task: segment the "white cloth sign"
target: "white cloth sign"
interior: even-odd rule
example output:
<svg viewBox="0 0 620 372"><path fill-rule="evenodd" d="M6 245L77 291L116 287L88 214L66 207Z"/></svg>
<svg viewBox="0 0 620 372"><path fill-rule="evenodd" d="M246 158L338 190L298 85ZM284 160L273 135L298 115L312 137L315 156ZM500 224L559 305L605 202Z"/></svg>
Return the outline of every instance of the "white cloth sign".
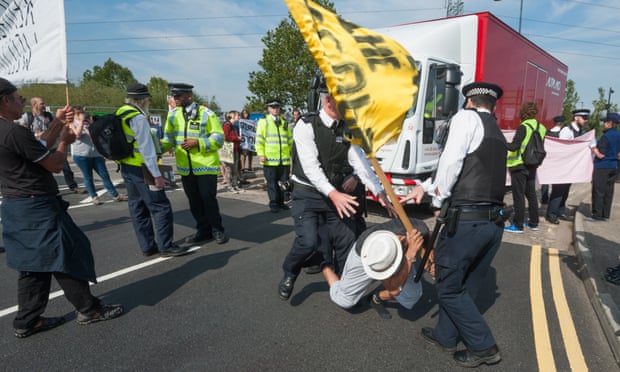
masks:
<svg viewBox="0 0 620 372"><path fill-rule="evenodd" d="M67 83L67 57L64 0L16 0L0 2L0 75L18 86L26 83Z"/></svg>
<svg viewBox="0 0 620 372"><path fill-rule="evenodd" d="M241 148L245 150L255 151L255 147L256 127L257 121L251 120L242 119L239 123L240 131L240 136L242 137Z"/></svg>

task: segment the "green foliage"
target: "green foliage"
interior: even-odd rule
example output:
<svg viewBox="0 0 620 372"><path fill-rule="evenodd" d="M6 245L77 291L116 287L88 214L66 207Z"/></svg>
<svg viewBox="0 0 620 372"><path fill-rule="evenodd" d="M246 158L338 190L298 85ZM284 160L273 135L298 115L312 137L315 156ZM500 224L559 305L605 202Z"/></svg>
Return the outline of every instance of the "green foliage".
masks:
<svg viewBox="0 0 620 372"><path fill-rule="evenodd" d="M563 102L563 109L562 114L566 119L565 125L571 122L573 117L572 112L575 108L580 99L575 89L575 84L573 80L569 79L566 84L564 101Z"/></svg>
<svg viewBox="0 0 620 372"><path fill-rule="evenodd" d="M262 58L258 63L263 71L252 71L249 75L248 88L253 95L245 98L249 101L246 106L260 112L264 110L264 104L267 99L278 98L287 111L292 111L293 108L299 108L305 112L309 91L309 84L318 67L306 45L297 26L290 15L287 19L282 20L274 30L270 30L262 39L264 46ZM335 10L332 2L325 0L316 1L328 9Z"/></svg>
<svg viewBox="0 0 620 372"><path fill-rule="evenodd" d="M168 86L168 82L164 79L160 77L151 77L147 85L149 92L152 97L150 105L150 109L156 109L167 110L168 108L167 96L169 92Z"/></svg>
<svg viewBox="0 0 620 372"><path fill-rule="evenodd" d="M137 81L129 69L118 64L108 58L108 59L101 68L101 66L94 66L92 70L86 70L83 74L83 82L89 82L93 81L99 83L103 86L116 87L123 89L130 83L135 83Z"/></svg>

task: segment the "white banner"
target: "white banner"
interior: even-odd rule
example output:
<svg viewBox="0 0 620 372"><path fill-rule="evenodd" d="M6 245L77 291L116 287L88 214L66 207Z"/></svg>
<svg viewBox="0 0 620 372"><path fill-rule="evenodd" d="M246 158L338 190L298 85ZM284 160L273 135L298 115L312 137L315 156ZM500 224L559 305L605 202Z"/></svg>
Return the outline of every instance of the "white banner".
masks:
<svg viewBox="0 0 620 372"><path fill-rule="evenodd" d="M257 121L251 120L241 119L239 123L240 129L240 134L242 138L241 148L245 150L255 151L255 147L256 127Z"/></svg>
<svg viewBox="0 0 620 372"><path fill-rule="evenodd" d="M66 83L67 75L67 58L65 17L63 0L22 0L8 1L0 1L0 76L7 79L17 85L28 83Z"/></svg>

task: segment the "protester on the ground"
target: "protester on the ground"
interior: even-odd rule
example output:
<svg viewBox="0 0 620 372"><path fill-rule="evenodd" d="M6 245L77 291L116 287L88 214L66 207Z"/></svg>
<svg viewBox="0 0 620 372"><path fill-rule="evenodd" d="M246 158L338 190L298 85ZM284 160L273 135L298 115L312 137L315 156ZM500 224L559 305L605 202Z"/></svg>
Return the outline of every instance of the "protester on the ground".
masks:
<svg viewBox="0 0 620 372"><path fill-rule="evenodd" d="M502 89L498 85L482 82L474 82L462 88L466 106L452 118L446 144L440 157L435 177L427 179L423 184L414 188L402 202L412 200L419 204L426 193L432 197L432 204L436 207L449 207L434 253L434 267L439 307L438 323L434 328L426 327L421 330L424 338L444 351L452 353L456 362L462 367L476 367L482 364L495 364L501 360L501 355L491 331L474 301L483 287L485 276L501 244L503 232L503 222L501 218L505 186L507 148L505 139L498 126L493 112L497 101L502 95ZM456 351L457 344L462 341L467 346L465 350Z"/></svg>
<svg viewBox="0 0 620 372"><path fill-rule="evenodd" d="M224 136L226 142L233 143L233 163L223 162L225 169L225 178L229 188L233 193L237 193L240 191L241 179L242 181L240 161L241 152L240 143L242 142L242 138L240 137L239 124L239 112L234 110L227 112L225 119L226 119L223 125Z"/></svg>
<svg viewBox="0 0 620 372"><path fill-rule="evenodd" d="M76 106L74 109L74 120L72 124L73 129L76 135L76 139L71 148L74 162L80 169L83 175L84 184L93 205L98 205L102 204L96 191L93 179L93 170L98 174L102 181L104 186L116 202L127 201L127 196L119 193L110 178L106 165L105 159L98 152L93 143L88 130L90 123L90 116L83 111L82 107Z"/></svg>
<svg viewBox="0 0 620 372"><path fill-rule="evenodd" d="M546 136L549 137L559 138L559 134L564 125L565 117L563 116L557 116L553 118L554 126L546 132ZM549 198L549 184L541 185L541 204L545 205L548 204Z"/></svg>
<svg viewBox="0 0 620 372"><path fill-rule="evenodd" d="M572 217L566 207L566 203L570 190L571 184L553 184L551 190L550 198L545 217L547 221L553 224L560 224L559 220L571 221ZM585 133L583 127L587 122L589 117L590 111L589 109L577 109L572 111L573 117L573 121L568 125L562 128L559 133L559 138L571 140Z"/></svg>
<svg viewBox="0 0 620 372"><path fill-rule="evenodd" d="M538 131L540 138L544 140L546 132L546 128L535 119L539 111L536 102L526 102L522 104L520 111L521 124L516 131L512 142L506 144L509 151L507 161L507 166L510 172L514 211L512 225L505 227L505 231L513 233L522 233L524 226L534 231L539 230L538 202L536 192L536 174L538 166L526 165L523 158L526 147L530 141L534 132ZM524 223L525 216L525 199L527 197L529 222Z"/></svg>
<svg viewBox="0 0 620 372"><path fill-rule="evenodd" d="M219 173L220 161L218 151L224 141L224 134L218 116L207 108L194 102L192 90L193 85L181 83L169 84L171 94L175 100L176 108L168 113L162 143L165 152L174 147L177 171L181 176L184 191L189 201L190 210L196 222L196 234L185 239L186 243L193 244L213 239L219 244L227 243L228 238L225 234L217 198L217 178Z"/></svg>
<svg viewBox="0 0 620 372"><path fill-rule="evenodd" d="M380 305L385 301L398 301L404 308L411 309L422 295L422 287L421 282L414 282L416 271L413 265L416 260L416 256L425 239L429 239L427 226L421 220L409 219L415 229L408 234L399 218L369 228L361 234L351 248L349 253L341 276L337 275L329 264L323 270L323 274L330 287L330 299L339 306L348 309L358 304L371 285L377 281L382 281L383 288L372 292L369 300L372 306ZM382 316L390 317L389 313L382 312Z"/></svg>
<svg viewBox="0 0 620 372"><path fill-rule="evenodd" d="M242 171L253 171L253 161L254 151L247 149L242 149L241 156L241 163ZM241 110L241 119L246 120L250 120L250 112L246 109Z"/></svg>
<svg viewBox="0 0 620 372"><path fill-rule="evenodd" d="M126 104L122 106L115 112L118 116L127 113L123 119L123 129L128 141L133 143L134 152L133 156L120 160L121 172L128 194L128 205L133 227L137 238L140 250L146 258L159 253L164 257L178 256L186 253L189 247L180 247L173 242L173 215L170 202L165 193L165 183L158 166L158 159L155 142L150 130L147 112L151 97L146 86L139 83L132 83L127 86Z"/></svg>
<svg viewBox="0 0 620 372"><path fill-rule="evenodd" d="M290 127L281 115L281 106L280 101L276 99L266 101L268 113L265 117L258 120L256 134L255 149L260 162L263 166L263 172L264 176L267 181L267 190L269 198L269 208L272 213L277 213L283 210L288 210L289 206L284 203L284 191L280 185L288 183L291 161L291 152L293 139Z"/></svg>
<svg viewBox="0 0 620 372"><path fill-rule="evenodd" d="M615 127L620 121L620 114L616 113L607 113L606 117L600 120L604 123L604 133L592 150L594 154L594 165L592 181L592 206L590 219L593 221L604 221L610 218L611 209L613 200L615 183L617 174L618 161L620 154L620 133Z"/></svg>
<svg viewBox="0 0 620 372"><path fill-rule="evenodd" d="M22 125L28 127L34 133L35 137L40 138L42 134L47 130L49 125L53 119L52 113L48 111L43 98L39 97L32 97L30 101L31 105L31 112L24 113L20 119L19 119ZM75 193L82 193L87 192L80 188L75 180L73 172L68 161L63 166L63 175L65 182L71 191Z"/></svg>
<svg viewBox="0 0 620 372"><path fill-rule="evenodd" d="M282 300L288 300L293 290L294 284L303 266L312 266L318 263L308 259L313 256L324 266L328 264L332 265L337 276L341 275L351 245L365 228L365 224L362 215L361 201L365 184L386 208L392 208L378 180L362 150L357 146L351 144L344 136L344 124L333 97L328 92L323 78L320 90L322 105L320 112L305 116L297 123L294 135L294 148L292 206L291 213L294 221L296 237L282 265L284 275L278 286L278 294ZM316 254L319 249L322 254Z"/></svg>
<svg viewBox="0 0 620 372"><path fill-rule="evenodd" d="M75 135L69 126L74 117L69 106L57 110L55 119L50 122L47 130L41 136L47 147L26 128L14 123L23 113L24 101L13 84L0 77L0 183L3 200L1 206L2 235L6 253L7 266L19 272L17 287L18 310L13 322L15 337L22 338L57 327L67 320L63 317L43 317L49 298L52 275L56 280L77 312L77 324L86 324L112 319L121 315L124 311L122 305L106 305L91 293L89 282L96 283L94 260L88 238L67 213L68 203L61 198L53 174L61 171L66 159L68 146L75 140ZM56 149L51 149L59 139Z"/></svg>

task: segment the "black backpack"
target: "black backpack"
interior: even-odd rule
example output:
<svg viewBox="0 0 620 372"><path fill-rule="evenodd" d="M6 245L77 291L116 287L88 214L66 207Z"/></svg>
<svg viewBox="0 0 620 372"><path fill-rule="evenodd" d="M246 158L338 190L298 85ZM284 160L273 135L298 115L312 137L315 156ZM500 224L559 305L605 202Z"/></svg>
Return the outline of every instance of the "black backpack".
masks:
<svg viewBox="0 0 620 372"><path fill-rule="evenodd" d="M133 146L135 139L128 141L127 137L124 132L122 126L122 120L125 118L129 119L141 113L137 110L126 110L122 115L109 114L102 116L89 125L89 132L93 143L99 153L107 159L112 160L120 160L133 156L134 150Z"/></svg>
<svg viewBox="0 0 620 372"><path fill-rule="evenodd" d="M522 157L523 161L526 166L533 166L537 167L541 164L546 156L546 152L544 148L544 143L542 139L538 130L540 125L539 122L534 130L529 124L525 123L523 124L532 130L532 135L531 133L530 139L523 152Z"/></svg>

